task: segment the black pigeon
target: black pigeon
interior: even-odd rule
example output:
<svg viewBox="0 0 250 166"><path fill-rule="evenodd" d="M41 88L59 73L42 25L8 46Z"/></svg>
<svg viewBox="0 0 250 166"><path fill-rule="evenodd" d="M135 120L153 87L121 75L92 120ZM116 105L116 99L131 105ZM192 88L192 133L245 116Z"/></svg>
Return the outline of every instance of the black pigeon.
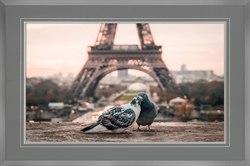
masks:
<svg viewBox="0 0 250 166"><path fill-rule="evenodd" d="M137 130L141 130L139 129L140 125L145 126L147 125L150 132L150 126L153 122L158 113L158 109L156 104L148 99L148 97L146 93L142 92L141 92L137 94L139 95L137 96L141 96L143 99L142 103L141 104L141 112L136 122L138 125L138 126Z"/></svg>

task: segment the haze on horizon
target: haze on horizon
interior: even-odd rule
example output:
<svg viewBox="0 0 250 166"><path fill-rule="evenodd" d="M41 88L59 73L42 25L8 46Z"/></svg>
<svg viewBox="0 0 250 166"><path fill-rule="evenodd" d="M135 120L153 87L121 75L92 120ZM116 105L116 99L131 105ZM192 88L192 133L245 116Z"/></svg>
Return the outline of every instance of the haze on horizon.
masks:
<svg viewBox="0 0 250 166"><path fill-rule="evenodd" d="M94 45L101 24L70 23L60 24L54 24L28 23L26 29L26 77L45 77L60 73L64 75L71 73L75 76L78 74L85 63L87 59L87 46L91 46ZM213 70L216 75L224 75L224 58L225 54L224 49L225 40L224 23L180 23L149 24L156 45L162 45L162 57L168 69L178 71L182 64L186 64L188 70ZM118 24L114 44L140 44L135 24ZM148 75L139 71L129 70L129 74L140 75Z"/></svg>

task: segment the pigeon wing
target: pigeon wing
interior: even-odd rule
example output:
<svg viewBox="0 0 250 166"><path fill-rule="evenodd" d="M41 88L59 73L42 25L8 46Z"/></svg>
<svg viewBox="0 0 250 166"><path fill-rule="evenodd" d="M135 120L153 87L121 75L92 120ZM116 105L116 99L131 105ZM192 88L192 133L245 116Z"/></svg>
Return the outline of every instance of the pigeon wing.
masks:
<svg viewBox="0 0 250 166"><path fill-rule="evenodd" d="M98 122L110 130L113 130L119 128L126 128L130 126L135 120L136 119L136 115L134 111L130 108L116 107L114 107L105 112L99 117Z"/></svg>

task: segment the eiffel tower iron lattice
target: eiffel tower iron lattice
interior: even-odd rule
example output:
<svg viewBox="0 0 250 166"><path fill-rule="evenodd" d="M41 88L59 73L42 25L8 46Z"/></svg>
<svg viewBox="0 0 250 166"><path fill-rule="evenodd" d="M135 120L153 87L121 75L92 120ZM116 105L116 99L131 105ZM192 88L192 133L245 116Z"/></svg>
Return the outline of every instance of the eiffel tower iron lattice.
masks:
<svg viewBox="0 0 250 166"><path fill-rule="evenodd" d="M114 71L124 69L133 69L141 71L146 73L156 80L159 86L160 90L171 89L175 90L178 94L183 95L179 87L176 83L171 73L166 66L161 56L162 52L162 48L154 43L153 37L148 23L137 23L136 25L141 46L135 45L114 45L114 41L117 25L116 23L107 23L101 25L96 41L94 46L90 46L88 53L88 58L86 62L74 81L71 87L71 92L72 98L77 99L87 99L90 97L94 96L94 92L100 80L106 75Z"/></svg>

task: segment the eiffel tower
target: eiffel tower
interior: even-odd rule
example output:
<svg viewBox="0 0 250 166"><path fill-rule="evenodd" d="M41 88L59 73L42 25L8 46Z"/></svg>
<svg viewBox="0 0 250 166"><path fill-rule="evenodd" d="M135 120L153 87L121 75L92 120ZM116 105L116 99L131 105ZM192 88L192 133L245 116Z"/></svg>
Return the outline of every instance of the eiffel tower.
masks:
<svg viewBox="0 0 250 166"><path fill-rule="evenodd" d="M162 52L162 47L155 44L151 32L150 28L148 23L137 23L136 25L139 37L140 42L140 46L136 45L114 45L114 41L117 25L117 23L107 23L101 25L96 41L94 46L88 47L88 58L86 62L74 81L71 87L71 93L73 99L81 99L87 100L91 97L94 96L94 92L97 86L99 81L106 75L114 71L124 69L133 69L141 71L146 73L156 80L161 90L170 89L175 90L177 94L182 94L180 89L176 83L171 73L166 66L161 56Z"/></svg>

